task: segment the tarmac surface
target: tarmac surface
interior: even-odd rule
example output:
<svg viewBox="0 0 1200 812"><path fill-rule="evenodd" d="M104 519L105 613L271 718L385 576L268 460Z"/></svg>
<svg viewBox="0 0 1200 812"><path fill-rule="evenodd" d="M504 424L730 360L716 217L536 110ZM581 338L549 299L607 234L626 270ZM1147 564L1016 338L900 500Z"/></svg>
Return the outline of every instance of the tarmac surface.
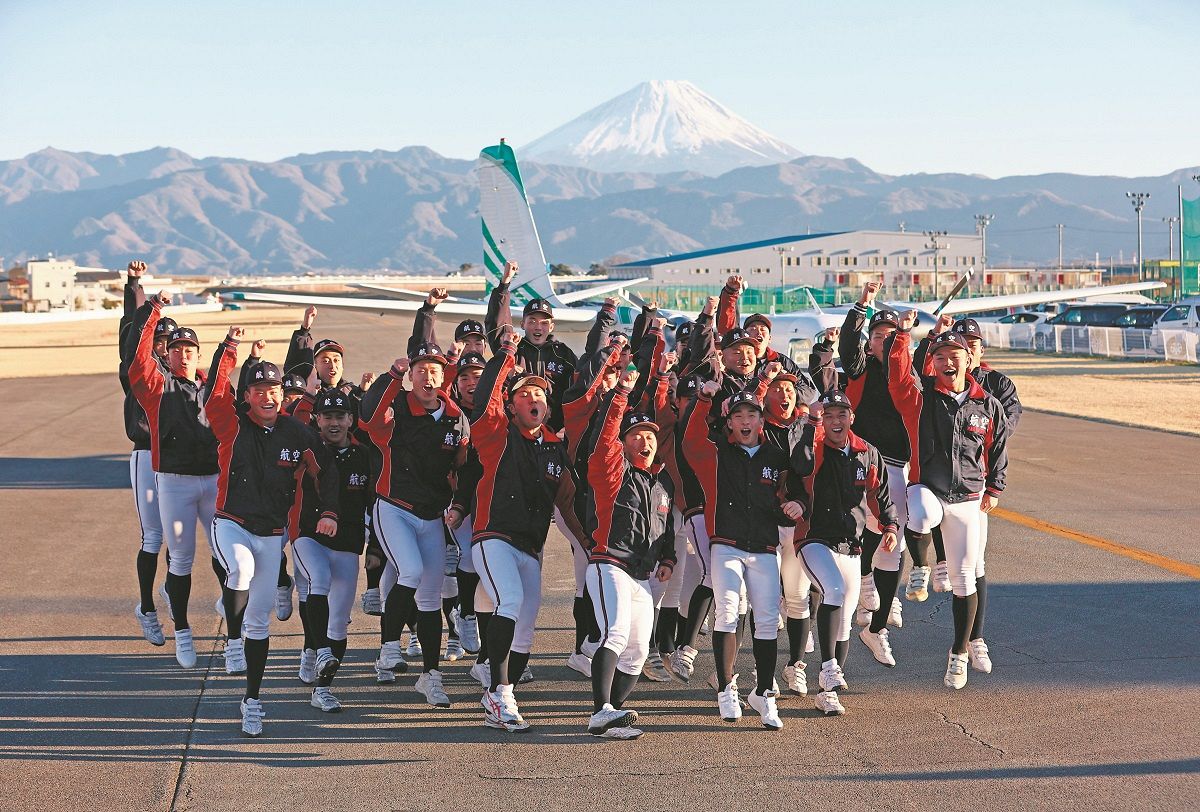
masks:
<svg viewBox="0 0 1200 812"><path fill-rule="evenodd" d="M479 693L464 664L444 665L451 709L428 709L407 675L391 686L376 686L371 665L377 646L377 620L354 611L349 654L333 688L346 708L334 716L314 710L296 676L300 618L273 624L272 651L262 695L267 714L263 739L240 737L237 704L243 682L224 674L222 624L211 608L218 589L206 566L196 566L192 613L200 661L190 672L176 666L170 643L156 650L142 639L135 619L137 527L115 375L0 381L7 418L0 427L0 511L5 565L0 570L0 765L5 809L457 809L772 809L799 804L818 809L1194 808L1200 793L1200 554L1195 466L1200 439L1027 412L1011 448L1010 483L1001 506L1027 522L992 519L988 552L988 639L996 669L954 693L941 685L951 627L949 597L933 594L927 603L905 603L904 627L891 633L899 665L886 670L852 639L844 718L822 718L808 696L782 699L783 732L765 731L752 712L736 725L723 724L705 681L713 666L706 650L690 685L641 683L633 698L646 734L639 742L598 741L585 733L590 686L564 664L572 642L570 550L555 530L548 544L543 605L531 663L538 679L516 691L531 730L518 736L482 727ZM335 321L349 346L348 369L384 368L392 356L356 357L356 339L380 338L378 317L351 314ZM1179 565L1172 569L1131 558L1124 548L1152 552ZM1068 530L1107 540L1105 549L1072 537ZM751 661L743 655L739 669L748 679ZM813 682L819 656L807 656Z"/></svg>

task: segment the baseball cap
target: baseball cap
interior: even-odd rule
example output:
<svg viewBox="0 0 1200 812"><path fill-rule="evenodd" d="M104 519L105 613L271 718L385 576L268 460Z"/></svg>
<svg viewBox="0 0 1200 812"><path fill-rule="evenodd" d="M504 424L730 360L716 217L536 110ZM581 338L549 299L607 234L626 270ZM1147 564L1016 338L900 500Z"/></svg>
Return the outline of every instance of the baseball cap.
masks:
<svg viewBox="0 0 1200 812"><path fill-rule="evenodd" d="M282 385L284 377L277 365L269 361L261 361L252 367L249 372L247 386L253 386L257 384Z"/></svg>
<svg viewBox="0 0 1200 812"><path fill-rule="evenodd" d="M720 348L722 351L741 344L745 344L756 345L756 343L744 329L740 328L734 328L724 334L721 341Z"/></svg>
<svg viewBox="0 0 1200 812"><path fill-rule="evenodd" d="M869 329L881 325L888 325L899 328L900 318L896 311L888 309L881 309L872 314L869 324Z"/></svg>
<svg viewBox="0 0 1200 812"><path fill-rule="evenodd" d="M835 389L831 389L823 395L820 401L825 407L840 407L850 410L854 410L851 402L843 391Z"/></svg>
<svg viewBox="0 0 1200 812"><path fill-rule="evenodd" d="M523 307L523 317L527 317L534 314L543 314L552 318L553 314L551 303L547 299L538 298L530 301Z"/></svg>
<svg viewBox="0 0 1200 812"><path fill-rule="evenodd" d="M694 329L694 322L690 321L686 321L679 324L675 329L675 335L677 343L686 343L689 339Z"/></svg>
<svg viewBox="0 0 1200 812"><path fill-rule="evenodd" d="M748 390L744 390L729 397L725 402L725 407L724 411L726 414L730 413L737 407L743 405L748 405L760 411L763 409L762 404L752 391Z"/></svg>
<svg viewBox="0 0 1200 812"><path fill-rule="evenodd" d="M198 348L200 345L195 331L190 328L182 327L178 327L169 333L168 340L168 348L178 343L188 343Z"/></svg>
<svg viewBox="0 0 1200 812"><path fill-rule="evenodd" d="M519 389L526 386L536 386L542 388L548 397L552 391L552 384L544 377L534 374L523 374L510 379L507 386L507 392L510 396Z"/></svg>
<svg viewBox="0 0 1200 812"><path fill-rule="evenodd" d="M486 360L482 354L478 352L466 352L459 359L457 365L457 373L460 374L468 369L476 368L483 369L486 365Z"/></svg>
<svg viewBox="0 0 1200 812"><path fill-rule="evenodd" d="M969 339L978 339L982 340L983 336L978 322L972 318L964 318L955 322L952 329L955 332L963 335Z"/></svg>
<svg viewBox="0 0 1200 812"><path fill-rule="evenodd" d="M409 354L409 359L410 365L425 361L433 361L447 366L448 362L438 345L432 342L423 342L415 347Z"/></svg>
<svg viewBox="0 0 1200 812"><path fill-rule="evenodd" d="M676 388L676 398L691 398L697 395L700 385L700 381L697 375L689 375L680 379Z"/></svg>
<svg viewBox="0 0 1200 812"><path fill-rule="evenodd" d="M335 339L322 339L315 344L313 350L314 358L323 352L328 351L334 351L344 355L344 348Z"/></svg>
<svg viewBox="0 0 1200 812"><path fill-rule="evenodd" d="M485 330L483 324L477 320L467 319L460 322L455 329L454 336L454 341L459 341L469 336L477 336L481 338L485 336Z"/></svg>
<svg viewBox="0 0 1200 812"><path fill-rule="evenodd" d="M623 438L625 434L634 429L649 429L657 432L659 427L648 414L641 412L629 412L622 418L621 429L621 435Z"/></svg>
<svg viewBox="0 0 1200 812"><path fill-rule="evenodd" d="M319 414L333 412L346 412L351 414L356 410L351 396L334 387L318 395L312 409L312 414Z"/></svg>
<svg viewBox="0 0 1200 812"><path fill-rule="evenodd" d="M782 381L787 381L796 384L799 380L797 376L786 369L782 369L776 377L770 382L773 384Z"/></svg>
<svg viewBox="0 0 1200 812"><path fill-rule="evenodd" d="M285 391L294 391L307 392L307 381L302 377L294 373L284 374L282 381L282 386Z"/></svg>
<svg viewBox="0 0 1200 812"><path fill-rule="evenodd" d="M931 339L928 350L929 354L931 355L942 349L960 349L966 352L970 351L966 336L961 333L952 330L941 333Z"/></svg>
<svg viewBox="0 0 1200 812"><path fill-rule="evenodd" d="M768 330L772 330L772 324L770 318L763 314L755 313L745 319L744 328L748 328L752 324L756 322L763 324Z"/></svg>
<svg viewBox="0 0 1200 812"><path fill-rule="evenodd" d="M154 334L156 338L178 329L178 324L174 319L167 317L163 317L156 323Z"/></svg>

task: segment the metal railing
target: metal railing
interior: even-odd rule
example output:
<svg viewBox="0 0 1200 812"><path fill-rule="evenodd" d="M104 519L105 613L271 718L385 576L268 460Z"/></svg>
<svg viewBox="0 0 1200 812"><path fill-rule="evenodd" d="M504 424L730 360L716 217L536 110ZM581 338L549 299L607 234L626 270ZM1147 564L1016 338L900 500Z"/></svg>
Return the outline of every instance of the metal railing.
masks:
<svg viewBox="0 0 1200 812"><path fill-rule="evenodd" d="M1200 363L1200 334L1186 330L1138 329L1127 328L1037 324L1003 324L981 321L980 326L986 345L990 347L1081 355L1112 357L1146 360L1160 360L1193 364Z"/></svg>

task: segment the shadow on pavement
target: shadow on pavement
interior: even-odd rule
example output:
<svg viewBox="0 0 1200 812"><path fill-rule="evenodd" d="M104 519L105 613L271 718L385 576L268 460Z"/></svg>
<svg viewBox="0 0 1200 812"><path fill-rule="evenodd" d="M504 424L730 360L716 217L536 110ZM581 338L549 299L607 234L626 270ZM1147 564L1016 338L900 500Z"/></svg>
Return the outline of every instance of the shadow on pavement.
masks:
<svg viewBox="0 0 1200 812"><path fill-rule="evenodd" d="M973 769L957 771L930 771L924 772L851 774L826 777L826 780L851 782L858 781L935 781L958 780L1037 779L1136 776L1200 773L1200 758L1141 762L1127 762L1069 765L1050 765L1018 767Z"/></svg>
<svg viewBox="0 0 1200 812"><path fill-rule="evenodd" d="M130 488L129 461L128 456L97 455L84 457L56 458L0 457L0 489L12 489L16 490L103 489Z"/></svg>

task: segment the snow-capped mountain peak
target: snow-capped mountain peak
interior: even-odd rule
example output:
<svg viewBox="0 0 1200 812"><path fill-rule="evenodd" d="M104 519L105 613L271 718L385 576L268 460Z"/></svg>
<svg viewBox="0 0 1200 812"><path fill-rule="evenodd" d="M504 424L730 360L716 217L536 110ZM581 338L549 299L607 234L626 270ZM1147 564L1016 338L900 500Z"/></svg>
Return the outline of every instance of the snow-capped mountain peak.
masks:
<svg viewBox="0 0 1200 812"><path fill-rule="evenodd" d="M636 171L659 172L692 171L715 176L739 167L780 163L802 156L801 152L746 121L688 81L647 81L587 112L577 118L526 145L518 154L526 160L585 167L602 171Z"/></svg>

